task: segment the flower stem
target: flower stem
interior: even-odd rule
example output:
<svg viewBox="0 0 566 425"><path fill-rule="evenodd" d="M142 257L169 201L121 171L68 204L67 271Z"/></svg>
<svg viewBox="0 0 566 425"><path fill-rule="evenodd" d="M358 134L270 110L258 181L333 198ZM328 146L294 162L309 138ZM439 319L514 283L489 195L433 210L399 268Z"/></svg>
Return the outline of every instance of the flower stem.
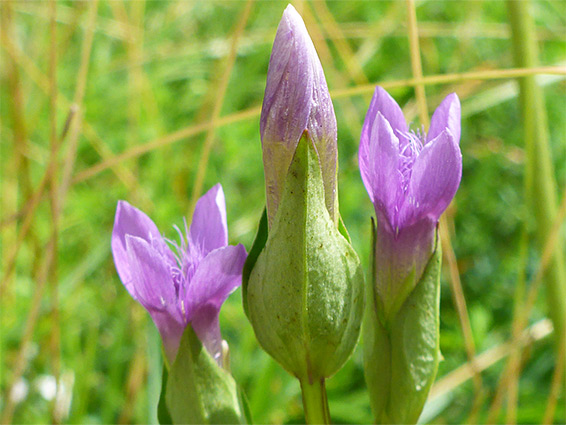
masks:
<svg viewBox="0 0 566 425"><path fill-rule="evenodd" d="M324 379L320 379L322 380L311 383L305 380L300 381L302 392L302 397L305 415L305 420L307 424L330 424L330 415L328 405Z"/></svg>

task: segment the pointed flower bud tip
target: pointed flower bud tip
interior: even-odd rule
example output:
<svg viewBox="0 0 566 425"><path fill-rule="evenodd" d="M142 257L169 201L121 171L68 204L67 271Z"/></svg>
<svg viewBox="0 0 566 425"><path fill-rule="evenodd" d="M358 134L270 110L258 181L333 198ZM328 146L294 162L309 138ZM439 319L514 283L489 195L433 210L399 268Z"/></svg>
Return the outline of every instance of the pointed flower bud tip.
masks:
<svg viewBox="0 0 566 425"><path fill-rule="evenodd" d="M221 185L217 184L199 199L196 206L190 228L185 230L185 235L177 228L181 240L179 244L163 238L153 221L143 212L124 201L118 201L112 237L112 251L117 271L124 285L132 297L143 305L150 314L161 335L169 362L174 362L184 329L190 323L203 344L214 359L221 365L221 339L218 318L219 311L224 301L241 283L241 273L246 257L246 251L242 245L228 246L228 240L224 194Z"/></svg>
<svg viewBox="0 0 566 425"><path fill-rule="evenodd" d="M288 169L302 134L306 130L316 147L320 159L323 176L327 209L335 221L337 216L335 210L336 197L337 137L336 120L333 107L320 61L301 17L292 5L288 5L284 12L276 33L269 65L260 122L260 129L262 142L266 184L269 226L271 226L281 198L284 184Z"/></svg>

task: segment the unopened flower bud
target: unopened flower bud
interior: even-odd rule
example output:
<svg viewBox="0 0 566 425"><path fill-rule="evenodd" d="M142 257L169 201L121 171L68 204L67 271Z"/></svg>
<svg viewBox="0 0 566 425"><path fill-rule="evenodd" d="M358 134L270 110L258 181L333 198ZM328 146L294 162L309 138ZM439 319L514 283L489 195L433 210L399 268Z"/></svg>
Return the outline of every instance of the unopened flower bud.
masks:
<svg viewBox="0 0 566 425"><path fill-rule="evenodd" d="M247 312L260 345L287 370L302 381L311 383L331 376L341 367L351 354L358 339L363 311L363 276L358 257L347 239L340 232L332 220L324 202L324 193L318 157L312 141L305 132L295 152L286 180L278 211L274 218L266 243L253 267L247 286L244 278L244 296L247 302Z"/></svg>
<svg viewBox="0 0 566 425"><path fill-rule="evenodd" d="M338 214L336 181L337 171L337 131L336 120L332 103L321 64L303 21L293 6L289 5L284 12L276 33L269 65L260 123L266 186L267 207L269 227L271 227L280 202L288 169L302 134L306 130L314 144L319 157L323 180L325 196L325 204L333 221L337 224Z"/></svg>

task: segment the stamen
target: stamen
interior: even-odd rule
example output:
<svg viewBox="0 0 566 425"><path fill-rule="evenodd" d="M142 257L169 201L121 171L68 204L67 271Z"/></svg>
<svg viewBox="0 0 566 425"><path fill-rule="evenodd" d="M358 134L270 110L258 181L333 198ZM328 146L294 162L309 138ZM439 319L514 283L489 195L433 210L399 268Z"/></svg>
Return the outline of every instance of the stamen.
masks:
<svg viewBox="0 0 566 425"><path fill-rule="evenodd" d="M393 227L397 237L399 232L399 227L395 224L399 218L398 216L404 204L413 202L415 201L407 198L407 194L412 174L413 165L426 143L426 134L423 127L414 130L402 131L396 129L395 132L399 139L399 155L398 170L400 183L400 191L397 195L394 207Z"/></svg>
<svg viewBox="0 0 566 425"><path fill-rule="evenodd" d="M179 307L182 311L184 316L187 314L184 302L192 278L200 261L203 256L204 247L193 246L193 244L188 237L189 228L184 218L185 235L177 225L173 226L177 233L179 238L179 242L164 238L171 248L177 266L170 266L170 273L174 284Z"/></svg>

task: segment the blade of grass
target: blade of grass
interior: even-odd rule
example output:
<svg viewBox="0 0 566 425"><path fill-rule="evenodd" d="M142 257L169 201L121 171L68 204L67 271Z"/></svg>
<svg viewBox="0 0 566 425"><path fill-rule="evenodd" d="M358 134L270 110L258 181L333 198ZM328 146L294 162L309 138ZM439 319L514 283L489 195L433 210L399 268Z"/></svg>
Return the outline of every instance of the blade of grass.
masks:
<svg viewBox="0 0 566 425"><path fill-rule="evenodd" d="M50 170L55 165L50 165L44 174L41 181L38 186L37 190L33 194L29 201L26 203L25 212L22 223L15 242L8 257L4 271L4 274L0 283L0 298L5 294L6 288L11 279L12 275L14 271L18 253L26 236L32 225L35 211L47 187L50 180Z"/></svg>
<svg viewBox="0 0 566 425"><path fill-rule="evenodd" d="M439 229L443 252L443 256L447 263L449 272L451 293L453 302L456 308L463 336L466 353L472 369L475 367L474 359L476 355L476 349L473 337L472 329L467 309L467 305L462 286L457 261L448 229L450 225L446 219L446 215L442 215L440 222ZM483 392L481 376L478 369L476 374L473 378L476 394L477 396Z"/></svg>
<svg viewBox="0 0 566 425"><path fill-rule="evenodd" d="M554 221L551 225L551 229L543 248L539 265L535 274L531 281L527 295L522 309L519 309L513 320L512 326L514 338L518 338L521 333L526 328L530 314L535 304L540 287L548 267L551 263L556 247L559 242L560 228L566 218L566 189L559 210ZM487 423L493 423L497 417L507 383L515 376L520 375L521 361L521 353L517 352L509 360L503 373L493 402L488 414Z"/></svg>
<svg viewBox="0 0 566 425"><path fill-rule="evenodd" d="M370 26L374 30L372 35L367 37L363 37L363 42L358 49L356 53L356 58L362 66L373 58L377 56L381 48L390 35L392 34L400 27L401 17L405 13L403 2L392 2L390 6L381 19L379 25L363 23L363 26ZM348 24L344 23L341 26L344 32L344 36L351 39L354 38L354 34L347 32L346 28ZM406 29L403 27L403 37L406 37Z"/></svg>
<svg viewBox="0 0 566 425"><path fill-rule="evenodd" d="M127 147L134 146L139 137L140 130L141 96L143 89L143 72L140 64L143 54L143 39L144 33L143 18L145 10L145 0L134 2L129 2L130 10L129 16L126 7L126 2L114 1L112 9L117 19L123 22L130 31L127 38L124 42L128 60L128 83L129 97L127 114L129 129L127 143ZM124 424L131 423L136 403L139 399L138 395L143 386L147 370L146 359L145 332L139 332L143 329L141 325L145 318L141 311L134 304L130 304L133 321L132 325L133 331L133 338L136 349L130 365L128 375L124 383L125 400L122 405L118 423ZM137 175L137 163L130 167L135 175Z"/></svg>
<svg viewBox="0 0 566 425"><path fill-rule="evenodd" d="M43 74L34 62L19 48L15 44L9 43L2 43L2 46L10 56L26 73L39 88L47 95L49 95L49 81L47 76ZM130 170L122 162L118 161L112 163L111 168L116 175L124 184L128 190L142 196L146 205L151 207L152 203ZM112 151L98 135L94 127L87 121L83 120L84 134L87 140L99 154L103 161L116 155ZM71 107L72 103L60 93L59 100L59 105L68 111Z"/></svg>
<svg viewBox="0 0 566 425"><path fill-rule="evenodd" d="M522 68L482 71L453 74L434 75L417 79L410 79L379 82L365 86L351 87L331 91L332 99L338 99L358 95L365 95L373 93L376 84L388 89L411 86L418 84L431 85L446 84L477 80L509 79L529 75L545 74L566 75L566 67L558 66L549 66L528 69ZM215 125L217 128L248 119L257 118L261 111L261 105L221 117L214 124L210 121L187 127L145 143L137 145L125 151L77 173L72 180L73 184L89 179L127 159L146 154L151 151L183 140L206 131Z"/></svg>
<svg viewBox="0 0 566 425"><path fill-rule="evenodd" d="M85 91L90 60L98 9L98 0L94 0L89 3L88 20L84 35L81 51L81 60L79 68L73 101L71 108L76 111L74 120L70 123L69 130L70 134L66 157L63 166L61 185L59 191L61 197L64 197L69 187L71 177L75 162L79 136L82 130L83 112L83 102Z"/></svg>
<svg viewBox="0 0 566 425"><path fill-rule="evenodd" d="M515 405L518 389L518 381L520 373L521 364L521 360L523 352L520 346L515 345L509 356L507 363L504 370L500 376L498 385L490 407L488 412L487 423L493 423L499 415L505 397L507 394L507 407L506 423L510 424L515 423L514 415ZM518 318L523 314L524 310L525 286L526 286L525 279L528 249L528 238L525 230L522 235L520 251L521 265L520 272L514 298L514 313L512 325L512 337L515 341L519 338L522 330L519 326Z"/></svg>
<svg viewBox="0 0 566 425"><path fill-rule="evenodd" d="M39 316L43 295L54 255L53 239L51 237L44 250L45 254L41 266L40 266L31 304L26 320L19 347L16 357L11 369L12 374L7 386L4 396L5 403L0 422L4 424L11 423L15 408L14 400L10 395L14 386L18 383L26 369L28 360L27 353L29 352L33 335Z"/></svg>
<svg viewBox="0 0 566 425"><path fill-rule="evenodd" d="M11 185L9 180L13 180L13 196L7 196L8 191L2 191L2 211L14 211L21 207L17 204L19 199L29 199L33 193L33 189L30 176L30 164L26 152L28 148L28 127L26 123L24 97L19 68L11 57L4 63L7 69L8 85L10 92L10 105L13 133L12 137L13 143L12 151L13 155L13 170L6 172L6 177L12 175L12 177L3 179L3 186ZM15 33L12 8L13 2L4 2L1 4L0 17L2 21L0 27L0 36L3 44L12 44L15 39ZM13 246L18 239L17 224L8 232L2 231L2 246ZM33 252L38 252L39 242L33 228L30 237ZM10 268L11 261L8 250L3 250L3 264L5 269Z"/></svg>
<svg viewBox="0 0 566 425"><path fill-rule="evenodd" d="M441 38L490 39L509 39L510 33L508 25L499 23L485 23L474 21L472 26L460 23L430 22L419 21L419 38L437 39ZM393 37L407 37L406 27L398 25L397 4L393 2L390 9L391 14L387 13L382 17L379 26L372 22L347 22L339 24L340 34L330 33L322 36L333 40L342 39L360 39L366 42L380 42ZM148 65L181 57L205 55L211 57L217 57L220 52L226 55L229 51L230 40L219 37L206 42L180 48L178 42L174 41L149 46L142 60L142 65ZM240 40L238 53L248 48L270 43L274 36L276 30L260 28L250 31ZM551 30L546 28L537 28L538 39L552 41L562 41L561 35L566 31L566 27L555 27ZM111 72L127 67L126 60L117 59L107 71ZM181 15L191 11L172 11ZM191 2L184 2L176 8L186 4L190 8ZM302 8L301 15L308 9ZM294 2L297 9L300 3ZM172 10L176 3L172 3ZM358 62L363 65L363 60Z"/></svg>
<svg viewBox="0 0 566 425"><path fill-rule="evenodd" d="M88 3L84 2L76 2L74 5L71 19L69 23L66 28L62 28L62 30L59 35L58 50L62 58L68 51L69 46L71 45L73 36L76 34L78 27L81 21L82 16L88 5ZM59 14L59 8L58 10L58 16Z"/></svg>
<svg viewBox="0 0 566 425"><path fill-rule="evenodd" d="M414 78L419 81L423 79L423 75L417 23L416 9L415 0L406 0L407 8L408 30L412 73ZM427 130L428 128L429 120L427 104L424 84L421 81L414 85L421 125L424 125Z"/></svg>
<svg viewBox="0 0 566 425"><path fill-rule="evenodd" d="M520 93L519 101L522 116L527 157L526 165L525 190L527 200L536 220L536 227L533 231L539 247L542 247L548 236L557 213L557 188L548 137L548 127L543 95L533 76L519 79ZM557 242L551 265L544 276L549 314L553 321L556 332L557 351L566 341L566 265L563 240ZM513 48L516 66L527 68L537 66L538 58L537 41L535 37L533 18L530 10L531 4L528 0L520 1L507 0L507 5L512 34Z"/></svg>
<svg viewBox="0 0 566 425"><path fill-rule="evenodd" d="M50 76L49 80L50 86L50 159L48 167L39 189L35 192L32 205L25 219L24 224L28 229L34 215L34 211L44 190L49 187L49 195L52 219L52 228L50 237L45 250L45 255L37 279L37 283L19 349L13 369L12 383L8 387L8 395L14 383L18 382L25 371L28 351L39 316L43 295L47 281L51 282L52 287L52 330L51 344L53 367L52 373L58 380L60 373L60 340L58 319L58 281L56 271L56 262L58 238L58 229L61 209L66 192L63 185L59 186L56 173L58 158L62 140L57 136L57 100L58 94L56 78L57 64L56 21L56 1L52 0L50 4L51 16L51 29ZM14 404L12 398L6 397L7 402L2 419L3 424L10 422L14 411ZM56 423L62 420L56 408L56 404L53 402L52 421ZM79 72L79 79L86 79L86 72ZM84 84L79 81L79 92L84 89ZM20 235L21 241L25 235L22 229ZM17 249L14 258L14 262L17 255Z"/></svg>
<svg viewBox="0 0 566 425"><path fill-rule="evenodd" d="M549 319L543 319L523 331L518 340L509 340L503 343L497 345L477 355L474 359L474 363L479 371L484 371L510 354L516 345L518 345L523 348L534 342L545 338L553 332L552 323ZM430 399L436 399L452 391L472 378L477 373L468 361L461 366L446 374L435 382L430 392Z"/></svg>
<svg viewBox="0 0 566 425"><path fill-rule="evenodd" d="M508 79L527 76L532 76L540 74L559 75L566 75L566 66L542 66L538 67L526 68L521 67L508 69L501 69L474 71L459 73L433 75L420 78L413 78L401 80L386 81L331 91L332 98L338 98L356 95L372 94L377 83L384 88L389 89L411 86L422 85L434 85L456 83L474 80L487 80Z"/></svg>
<svg viewBox="0 0 566 425"><path fill-rule="evenodd" d="M526 291L526 275L528 251L528 236L525 225L521 236L520 251L519 256L521 265L514 297L514 319L523 310ZM519 373L510 373L507 388L507 404L506 423L515 425L517 416L517 403L518 399ZM520 365L521 351L516 348L512 353L509 359L509 364L516 365ZM518 338L519 329L513 329L512 338ZM510 368L513 370L517 369L517 366Z"/></svg>
<svg viewBox="0 0 566 425"><path fill-rule="evenodd" d="M67 148L67 151L63 165L62 175L60 184L54 189L61 203L57 208L56 214L53 218L54 226L56 226L60 218L62 204L67 194L69 187L70 179L75 162L77 150L78 140L81 131L82 123L82 108L90 60L90 55L92 47L94 34L94 27L96 22L98 6L98 0L94 0L89 3L88 24L86 28L81 48L81 60L77 76L77 80L73 102L71 106L69 118L76 114L75 119L68 120L63 131L61 141L69 128L70 136ZM58 389L58 393L53 406L52 419L53 423L59 423L63 421L65 412L57 408L57 400L60 398L59 393L62 389L59 382ZM59 373L53 374L59 378Z"/></svg>
<svg viewBox="0 0 566 425"><path fill-rule="evenodd" d="M215 134L228 85L237 56L237 47L240 39L245 29L254 1L248 0L245 5L243 10L240 15L231 37L232 40L229 55L225 62L223 72L218 84L216 91L216 100L214 104L210 121L211 125L208 130L204 144L202 148L201 156L195 176L195 181L192 192L188 215L188 217L192 217L192 213L197 202L202 192L207 165L214 140Z"/></svg>
<svg viewBox="0 0 566 425"><path fill-rule="evenodd" d="M329 40L323 36L324 28L324 23L319 23L313 15L310 8L304 7L301 15L304 20L309 32L312 36L313 43L320 57L321 63L332 63L332 57ZM360 135L361 126L360 117L362 116L350 98L345 98L342 103L343 111L345 118L345 124L354 140ZM332 79L342 86L346 87L353 78L352 76L348 79L343 73L336 71L334 67L328 67L327 70L332 73Z"/></svg>
<svg viewBox="0 0 566 425"><path fill-rule="evenodd" d="M508 25L503 23L494 23L482 22L478 19L473 21L473 24L464 25L460 22L423 21L419 20L418 31L419 38L444 38L471 39L475 38L488 39L503 39L508 40L510 36L510 31ZM350 22L341 24L343 36L347 38L359 38L364 39L381 36L381 28L372 22ZM537 38L543 40L561 40L559 34L563 34L566 30L566 27L553 27L555 31L542 27L537 28ZM390 33L389 37L406 37L406 29L398 29Z"/></svg>
<svg viewBox="0 0 566 425"><path fill-rule="evenodd" d="M218 118L214 124L210 121L181 129L143 144L137 145L121 153L115 155L99 163L77 173L72 180L73 184L87 180L116 165L127 159L142 155L160 148L196 135L208 130L213 126L220 127L245 120L258 117L261 111L261 105ZM445 84L461 82L472 80L483 80L506 79L529 75L545 74L566 75L566 67L558 66L547 66L535 68L519 68L500 70L480 71L455 74L434 75L417 80L413 78L404 80L386 81L375 83L387 89L410 86L420 83L427 85ZM343 89L332 90L330 93L333 99L359 95L370 94L375 90L375 84L365 86L351 87Z"/></svg>
<svg viewBox="0 0 566 425"><path fill-rule="evenodd" d="M462 112L467 116L483 112L487 109L505 102L514 99L518 96L519 90L515 81L507 81L496 85L483 89L481 93L475 95L473 99L466 99L465 105L462 106ZM535 77L538 85L542 87L546 87L552 84L558 83L566 79L566 75L537 75ZM561 63L561 65L565 65L566 63Z"/></svg>
<svg viewBox="0 0 566 425"><path fill-rule="evenodd" d="M49 118L50 126L50 162L56 165L51 168L49 183L49 199L51 218L51 232L50 241L52 253L48 275L49 284L51 288L51 295L50 299L51 307L50 317L51 329L49 345L52 369L51 371L57 382L60 380L61 370L61 343L59 313L58 274L59 232L59 223L60 203L58 187L58 155L60 148L60 142L57 132L57 99L58 95L57 76L57 46L57 5L56 0L51 0L49 4L50 22L49 74L50 98ZM59 423L58 419L55 414L55 401L51 407L51 414L52 422Z"/></svg>
<svg viewBox="0 0 566 425"><path fill-rule="evenodd" d="M101 17L97 23L96 32L99 32L107 36L121 40L127 39L128 35L132 33L132 29L127 27L121 22L105 17ZM19 13L31 15L35 18L40 19L45 19L46 17L41 7L41 2L15 2L16 4L15 10ZM57 18L57 23L68 25L73 25L75 12L74 11L74 4L72 7L61 3L58 7L59 12Z"/></svg>
<svg viewBox="0 0 566 425"><path fill-rule="evenodd" d="M563 342L559 348L557 355L557 362L553 374L550 393L542 422L542 424L547 425L554 423L554 418L558 397L560 396L560 392L564 390L563 382L564 378L564 371L566 355L566 346Z"/></svg>
<svg viewBox="0 0 566 425"><path fill-rule="evenodd" d="M454 33L457 37L458 43L458 49L457 47L458 54L454 54L450 61L450 65L446 68L447 72L453 70L459 70L461 65L462 58L466 57L473 50L474 46L477 41L470 37L469 33L466 29L475 27L477 22L478 23L482 21L481 13L484 6L482 2L471 2L466 5L466 19L462 22L458 22L454 28ZM435 43L431 45L437 46ZM433 26L431 29L435 29Z"/></svg>
<svg viewBox="0 0 566 425"><path fill-rule="evenodd" d="M342 32L341 28L328 8L326 1L311 1L308 3L310 3L319 17L327 37L332 40L347 70L353 81L357 84L368 84L368 80L361 66L356 59L355 55Z"/></svg>
<svg viewBox="0 0 566 425"><path fill-rule="evenodd" d="M160 148L185 139L205 131L215 126L219 127L259 116L261 107L255 107L220 118L214 123L210 121L193 126L189 126L177 131L158 138L147 143L137 145L100 163L77 173L72 180L73 184L89 179L111 167L122 162L123 160L139 156Z"/></svg>
<svg viewBox="0 0 566 425"><path fill-rule="evenodd" d="M447 261L450 273L450 284L452 296L455 303L459 318L469 363L473 369L475 366L474 360L476 352L472 331L469 319L455 254L450 239L450 235L448 230L449 224L445 215L440 219L439 229L443 252L443 257ZM407 7L409 40L411 56L411 63L413 75L417 80L423 80L423 75L421 57L419 46L416 6L414 0L407 0ZM428 130L429 120L424 83L415 85L415 91L421 124ZM478 369L473 378L476 394L474 406L478 406L478 402L483 392L481 375Z"/></svg>
<svg viewBox="0 0 566 425"><path fill-rule="evenodd" d="M141 325L146 321L145 312L134 303L130 303L130 307L132 319L131 327L136 347L132 361L130 363L129 371L125 380L123 393L125 394L125 400L122 405L120 415L118 421L119 424L128 424L133 422L132 417L138 394L144 383L147 374L146 341L146 334L145 327Z"/></svg>

